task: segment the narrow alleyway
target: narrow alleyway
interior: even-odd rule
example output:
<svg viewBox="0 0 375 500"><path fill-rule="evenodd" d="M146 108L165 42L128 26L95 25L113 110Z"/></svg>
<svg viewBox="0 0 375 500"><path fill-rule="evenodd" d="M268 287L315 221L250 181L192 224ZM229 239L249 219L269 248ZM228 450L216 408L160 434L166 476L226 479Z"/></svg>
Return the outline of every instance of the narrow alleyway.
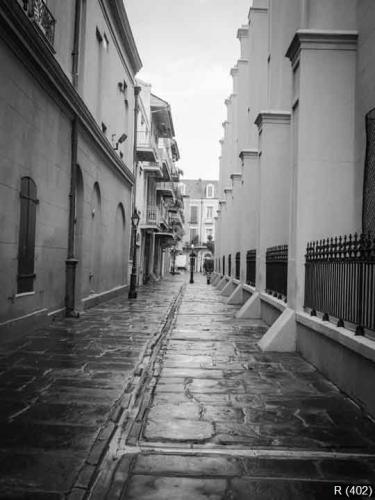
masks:
<svg viewBox="0 0 375 500"><path fill-rule="evenodd" d="M341 486L344 496L346 486L352 484L375 485L375 425L363 415L358 407L297 354L259 352L255 344L265 330L265 326L254 320L233 320L236 306L228 306L218 291L207 285L203 277L196 275L195 284L187 284L172 331L166 338L133 413L123 424L113 443L112 451L94 487L91 499L155 500L244 499L256 500L334 498L334 486ZM369 497L370 489L363 488L360 498Z"/></svg>
<svg viewBox="0 0 375 500"><path fill-rule="evenodd" d="M130 302L125 298L115 299L85 312L78 321L62 320L2 348L0 360L0 416L0 498L45 499L146 500L252 499L256 500L334 498L334 486L375 485L375 427L356 406L313 368L296 354L261 353L255 345L267 327L258 321L233 319L237 306L226 306L225 299L197 273L194 284L188 284L188 274L182 274L140 289L137 301Z"/></svg>

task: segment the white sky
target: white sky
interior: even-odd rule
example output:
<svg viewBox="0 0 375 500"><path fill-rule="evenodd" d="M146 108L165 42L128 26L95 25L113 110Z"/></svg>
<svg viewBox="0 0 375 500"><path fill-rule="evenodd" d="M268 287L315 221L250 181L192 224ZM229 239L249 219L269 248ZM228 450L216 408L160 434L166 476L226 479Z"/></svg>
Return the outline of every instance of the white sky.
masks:
<svg viewBox="0 0 375 500"><path fill-rule="evenodd" d="M219 139L223 136L222 122L226 119L224 101L232 91L232 81L229 72L240 56L240 44L236 37L237 29L247 22L247 16L252 0L123 0L139 52L144 67L137 76L152 85L152 92L169 102L171 106L176 136L181 156L177 166L183 170L185 178L217 179L219 172Z"/></svg>

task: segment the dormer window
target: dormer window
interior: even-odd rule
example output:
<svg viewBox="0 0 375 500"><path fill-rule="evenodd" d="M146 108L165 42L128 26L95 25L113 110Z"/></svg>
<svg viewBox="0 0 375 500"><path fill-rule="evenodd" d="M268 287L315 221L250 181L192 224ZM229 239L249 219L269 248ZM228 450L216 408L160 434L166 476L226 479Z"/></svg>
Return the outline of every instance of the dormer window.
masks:
<svg viewBox="0 0 375 500"><path fill-rule="evenodd" d="M209 198L213 198L214 196L214 186L212 184L208 184L206 188L206 197Z"/></svg>
<svg viewBox="0 0 375 500"><path fill-rule="evenodd" d="M180 190L182 195L185 195L186 193L186 185L182 183L180 183L179 186Z"/></svg>

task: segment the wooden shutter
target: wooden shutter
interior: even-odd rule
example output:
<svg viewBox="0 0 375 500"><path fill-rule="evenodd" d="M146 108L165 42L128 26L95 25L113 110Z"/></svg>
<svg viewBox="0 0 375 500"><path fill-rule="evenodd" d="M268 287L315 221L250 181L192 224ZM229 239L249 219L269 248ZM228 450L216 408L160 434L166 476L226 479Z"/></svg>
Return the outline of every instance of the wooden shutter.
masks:
<svg viewBox="0 0 375 500"><path fill-rule="evenodd" d="M36 218L37 190L34 181L28 177L23 177L21 180L20 203L20 217L19 236L18 259L17 293L23 293L33 291L34 281L35 275L34 271L35 255L35 238Z"/></svg>

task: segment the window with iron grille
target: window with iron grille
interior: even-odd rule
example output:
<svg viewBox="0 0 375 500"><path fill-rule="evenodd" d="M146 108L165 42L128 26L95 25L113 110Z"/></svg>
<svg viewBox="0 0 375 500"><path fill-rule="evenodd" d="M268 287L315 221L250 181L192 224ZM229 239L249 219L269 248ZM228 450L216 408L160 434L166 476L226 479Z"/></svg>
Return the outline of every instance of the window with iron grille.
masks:
<svg viewBox="0 0 375 500"><path fill-rule="evenodd" d="M18 293L24 293L33 291L35 275L34 269L35 263L35 236L36 220L37 190L35 182L29 177L24 177L21 179L20 202L20 216L18 254L17 292Z"/></svg>
<svg viewBox="0 0 375 500"><path fill-rule="evenodd" d="M235 256L235 277L236 279L240 279L240 252L237 252Z"/></svg>
<svg viewBox="0 0 375 500"><path fill-rule="evenodd" d="M231 276L231 254L229 254L228 257L228 276Z"/></svg>

